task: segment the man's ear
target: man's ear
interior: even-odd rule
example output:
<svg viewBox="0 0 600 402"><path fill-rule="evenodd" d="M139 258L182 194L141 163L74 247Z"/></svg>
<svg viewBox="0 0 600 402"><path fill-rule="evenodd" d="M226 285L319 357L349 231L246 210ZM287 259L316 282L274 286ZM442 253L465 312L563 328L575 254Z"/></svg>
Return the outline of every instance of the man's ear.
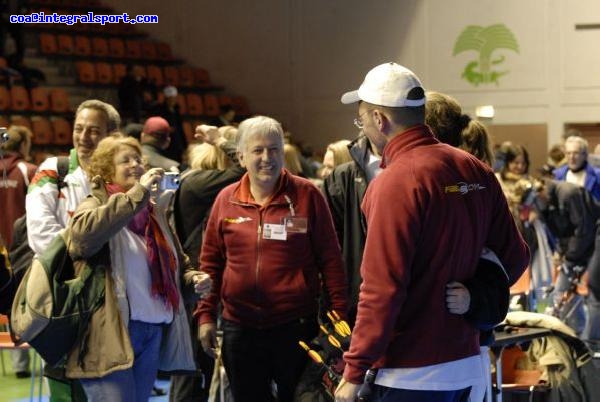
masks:
<svg viewBox="0 0 600 402"><path fill-rule="evenodd" d="M389 128L389 120L386 115L381 112L380 110L376 109L374 109L372 113L372 118L374 123L380 132L384 133L388 131L385 130Z"/></svg>

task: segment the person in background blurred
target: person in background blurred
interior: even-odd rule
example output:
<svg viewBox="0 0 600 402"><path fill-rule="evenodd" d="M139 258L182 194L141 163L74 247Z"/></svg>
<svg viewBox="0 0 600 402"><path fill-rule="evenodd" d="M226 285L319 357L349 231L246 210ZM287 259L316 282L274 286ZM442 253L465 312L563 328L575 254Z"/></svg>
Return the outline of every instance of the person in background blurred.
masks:
<svg viewBox="0 0 600 402"><path fill-rule="evenodd" d="M353 161L351 154L350 156L349 147L352 142L346 139L334 142L328 145L324 154L322 166L319 173L320 178L323 179L330 175L335 167L344 163Z"/></svg>
<svg viewBox="0 0 600 402"><path fill-rule="evenodd" d="M469 124L461 131L461 145L458 147L475 156L480 160L488 165L488 166L493 167L494 163L494 154L492 148L492 142L490 136L484 124L476 120L470 119Z"/></svg>
<svg viewBox="0 0 600 402"><path fill-rule="evenodd" d="M593 196L596 201L600 202L600 170L588 163L588 150L589 146L587 140L579 136L569 136L564 143L567 161L566 165L556 168L554 172L556 180L569 182L584 188Z"/></svg>
<svg viewBox="0 0 600 402"><path fill-rule="evenodd" d="M165 149L169 146L171 139L171 132L169 124L164 118L158 116L154 116L147 119L144 124L140 139L143 155L149 167L159 167L167 171L179 171L179 162L175 160L171 159L166 156Z"/></svg>
<svg viewBox="0 0 600 402"><path fill-rule="evenodd" d="M235 120L236 112L232 105L225 104L220 106L220 112L218 116L210 120L211 125L218 127L225 126L231 126L235 124Z"/></svg>
<svg viewBox="0 0 600 402"><path fill-rule="evenodd" d="M194 145L190 153L189 162L191 167L181 175L179 188L175 191L173 205L174 225L185 252L190 257L192 265L201 269L198 259L208 216L217 195L224 187L239 180L245 171L240 165L237 153L237 142L223 136L221 128L217 129L213 126L201 125L196 128L196 139L204 142L198 145ZM196 341L193 345L194 355L201 373L194 375L172 375L171 380L171 388L168 399L172 402L207 401L214 367L214 360L206 354ZM198 339L198 320L193 317L193 313L196 308L196 302L185 303L193 339Z"/></svg>
<svg viewBox="0 0 600 402"><path fill-rule="evenodd" d="M343 256L348 284L348 322L352 328L355 320L361 281L360 268L366 237L366 221L361 210L362 201L368 185L381 170L380 165L381 158L371 145L367 137L360 131L358 136L347 147L353 161L336 165L332 172L324 179L322 189L330 209L336 230L338 241L342 249Z"/></svg>
<svg viewBox="0 0 600 402"><path fill-rule="evenodd" d="M529 174L529 155L526 149L522 146L507 141L501 144L500 151L504 156L505 160L504 166L496 175L502 187L503 191L509 202L509 206L516 220L519 220L519 207L522 202L522 191L520 190L521 180L531 181Z"/></svg>
<svg viewBox="0 0 600 402"><path fill-rule="evenodd" d="M302 168L298 149L295 145L289 144L284 144L284 166L290 173L298 176L305 177Z"/></svg>
<svg viewBox="0 0 600 402"><path fill-rule="evenodd" d="M224 126L218 127L219 132L220 132L222 137L226 139L228 141L232 141L236 143L237 143L237 140L238 128L230 125L228 125Z"/></svg>
<svg viewBox="0 0 600 402"><path fill-rule="evenodd" d="M13 229L13 224L15 220L25 214L25 200L28 186L35 174L37 166L27 162L31 146L31 142L33 134L27 127L12 125L6 132L4 141L0 143L0 205L2 205L2 218L0 221L0 234L5 240L7 248L10 249ZM0 137L3 131L0 127Z"/></svg>
<svg viewBox="0 0 600 402"><path fill-rule="evenodd" d="M597 220L600 213L597 205L583 188L573 183L546 179L538 190L534 205L551 232L558 240L557 255L555 259L559 268L555 286L554 298L555 304L548 312L560 318L585 340L590 341L600 341L600 305L597 297L600 289L598 277L598 258L594 256L595 252L595 245L599 243L600 233L597 228ZM587 299L588 313L587 318L580 295L574 294L567 300L561 308L556 308L561 302L562 296L573 284L577 284L586 268L590 274L589 283L590 293Z"/></svg>
<svg viewBox="0 0 600 402"><path fill-rule="evenodd" d="M2 208L0 223L0 235L5 241L6 248L10 250L13 236L13 226L15 221L25 214L25 202L28 186L35 174L37 166L27 162L31 146L32 132L26 127L13 125L5 133L0 128L0 204ZM31 376L29 350L15 349L10 351L13 369L17 378L26 378ZM19 276L25 273L20 271ZM4 133L6 137L2 139Z"/></svg>
<svg viewBox="0 0 600 402"><path fill-rule="evenodd" d="M176 87L170 85L163 88L164 101L157 106L152 114L155 116L160 116L167 120L171 129L170 136L171 140L168 146L164 151L165 156L178 162L182 162L182 156L188 145L188 142L183 127L183 120L178 102L178 91Z"/></svg>

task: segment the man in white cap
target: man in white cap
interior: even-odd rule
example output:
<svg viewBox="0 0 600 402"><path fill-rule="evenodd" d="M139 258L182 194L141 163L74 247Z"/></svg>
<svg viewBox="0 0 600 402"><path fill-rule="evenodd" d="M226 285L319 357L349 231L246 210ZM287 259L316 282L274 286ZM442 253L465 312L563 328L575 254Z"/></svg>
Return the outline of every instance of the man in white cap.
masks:
<svg viewBox="0 0 600 402"><path fill-rule="evenodd" d="M182 157L188 145L188 143L183 128L183 117L182 117L178 101L178 91L176 87L170 85L163 88L164 102L159 104L154 114L156 116L160 116L167 120L171 128L171 140L167 148L163 150L163 154L167 157L180 163L182 162Z"/></svg>
<svg viewBox="0 0 600 402"><path fill-rule="evenodd" d="M358 103L358 116L354 121L382 155L382 171L368 187L362 206L368 228L365 250L361 267L362 284L360 290L357 317L349 350L344 356L346 367L336 394L336 402L354 402L367 368L377 369L370 401L467 401L471 387L485 382L479 351L479 331L460 315L452 314L446 307L446 283L464 281L474 276L483 246L494 251L511 277L518 278L529 262L529 252L516 227L501 189L491 170L473 156L438 141L424 123L425 92L420 80L412 71L395 63L386 63L372 69L358 90L343 94L342 103Z"/></svg>

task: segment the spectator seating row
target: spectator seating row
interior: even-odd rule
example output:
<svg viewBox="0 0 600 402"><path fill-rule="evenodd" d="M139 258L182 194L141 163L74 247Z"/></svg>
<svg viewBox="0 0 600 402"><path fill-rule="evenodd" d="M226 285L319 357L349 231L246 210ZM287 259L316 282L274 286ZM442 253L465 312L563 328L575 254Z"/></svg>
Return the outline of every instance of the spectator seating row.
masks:
<svg viewBox="0 0 600 402"><path fill-rule="evenodd" d="M66 113L70 111L70 107L68 93L63 88L55 88L49 89L41 87L32 88L29 92L25 87L19 86L13 86L9 89L0 85L0 111L3 112L11 111L16 112L31 112L44 113L48 112L57 113Z"/></svg>
<svg viewBox="0 0 600 402"><path fill-rule="evenodd" d="M56 145L63 146L72 144L72 127L70 122L66 118L58 116L51 116L50 118L43 116L33 116L13 115L9 118L4 116L0 116L0 126L7 127L11 125L18 125L25 126L31 129L33 133L32 143L35 145Z"/></svg>
<svg viewBox="0 0 600 402"><path fill-rule="evenodd" d="M238 115L244 116L249 115L249 110L246 99L241 96L235 96L208 94L187 93L185 94L179 94L177 98L180 114L192 117L215 117L219 115L221 106L228 105L232 106ZM164 94L160 92L157 99L160 104L164 101Z"/></svg>
<svg viewBox="0 0 600 402"><path fill-rule="evenodd" d="M0 112L69 113L70 105L68 95L65 89L59 88L48 89L43 87L36 87L29 91L21 86L14 86L9 89L0 85ZM178 101L181 114L192 116L208 116L212 117L220 115L220 106L231 105L239 115L249 115L249 109L245 98L240 96L234 96L210 94L201 94L191 92L178 94ZM158 92L158 102L162 102L164 98L163 92Z"/></svg>
<svg viewBox="0 0 600 402"><path fill-rule="evenodd" d="M138 69L142 76L158 87L169 85L185 88L201 88L206 89L215 87L211 84L209 74L205 69L186 66L167 66L163 67L155 65L149 65L146 67L138 65ZM88 61L77 61L75 65L79 82L86 85L106 85L119 84L122 78L126 73L126 65L122 63L94 62Z"/></svg>
<svg viewBox="0 0 600 402"><path fill-rule="evenodd" d="M88 58L90 57L106 59L147 60L166 61L175 61L170 45L163 42L155 42L150 40L132 39L124 39L117 37L108 38L101 36L90 36L79 35L44 33L39 34L39 44L41 53L48 56L56 55L61 56L79 56Z"/></svg>

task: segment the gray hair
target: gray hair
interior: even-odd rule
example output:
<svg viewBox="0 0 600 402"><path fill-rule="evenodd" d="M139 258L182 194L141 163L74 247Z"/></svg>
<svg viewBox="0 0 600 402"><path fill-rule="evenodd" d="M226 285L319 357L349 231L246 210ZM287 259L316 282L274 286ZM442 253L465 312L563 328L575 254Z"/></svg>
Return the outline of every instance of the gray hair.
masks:
<svg viewBox="0 0 600 402"><path fill-rule="evenodd" d="M587 155L589 146L588 142L585 138L578 136L569 136L565 141L565 145L568 143L578 143L580 146L580 151Z"/></svg>
<svg viewBox="0 0 600 402"><path fill-rule="evenodd" d="M79 105L76 111L75 116L77 117L80 112L85 109L90 109L97 110L102 112L106 115L107 119L107 130L109 134L113 133L119 129L121 123L121 119L119 114L117 110L111 105L102 101L95 99L91 99L83 102Z"/></svg>
<svg viewBox="0 0 600 402"><path fill-rule="evenodd" d="M255 116L241 122L238 128L238 146L237 148L239 152L243 152L247 143L249 138L256 136L275 136L279 138L283 148L284 134L281 124L273 118L265 116Z"/></svg>

